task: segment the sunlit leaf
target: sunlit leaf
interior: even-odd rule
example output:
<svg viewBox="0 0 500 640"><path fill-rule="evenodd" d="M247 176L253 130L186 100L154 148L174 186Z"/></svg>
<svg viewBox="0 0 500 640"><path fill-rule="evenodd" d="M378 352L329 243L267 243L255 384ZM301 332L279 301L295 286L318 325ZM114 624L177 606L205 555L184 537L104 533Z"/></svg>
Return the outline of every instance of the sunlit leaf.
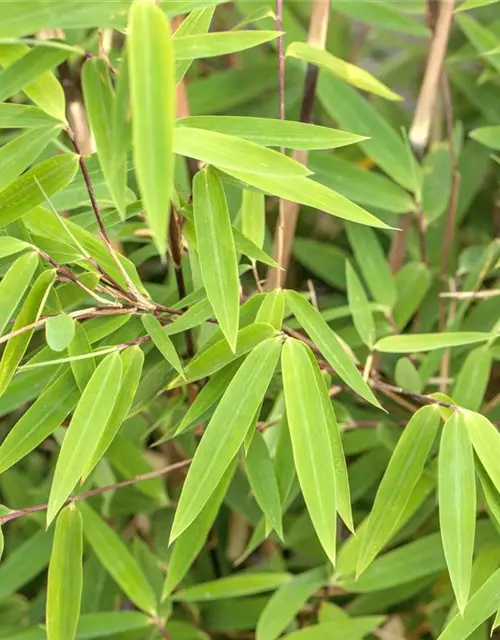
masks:
<svg viewBox="0 0 500 640"><path fill-rule="evenodd" d="M278 37L280 33L276 31L265 31L247 30L247 31L211 33L205 34L181 36L174 39L174 50L177 60L212 57L230 54L260 45Z"/></svg>
<svg viewBox="0 0 500 640"><path fill-rule="evenodd" d="M80 605L82 590L82 573L83 531L81 514L73 504L62 510L56 522L52 552L48 574L48 585L46 614L47 636L49 640L72 640L76 637L76 633L80 611Z"/></svg>
<svg viewBox="0 0 500 640"><path fill-rule="evenodd" d="M491 336L487 332L450 332L422 334L400 335L391 336L381 339L375 344L374 349L384 353L412 353L450 347L472 344L480 342L486 342Z"/></svg>
<svg viewBox="0 0 500 640"><path fill-rule="evenodd" d="M291 578L290 574L274 572L266 573L242 573L217 580L212 582L204 583L178 591L172 596L172 600L184 602L194 602L206 600L216 600L260 593L274 590L290 580Z"/></svg>
<svg viewBox="0 0 500 640"><path fill-rule="evenodd" d="M2 301L0 308L0 336L4 331L5 327L15 311L27 288L34 274L38 264L38 257L36 253L32 252L22 256L15 261L3 277L0 283L0 298Z"/></svg>
<svg viewBox="0 0 500 640"><path fill-rule="evenodd" d="M500 435L498 431L488 419L480 414L470 411L463 411L463 415L467 430L475 452L482 464L486 473L489 477L496 488L500 493L500 468L497 461L497 454L500 444Z"/></svg>
<svg viewBox="0 0 500 640"><path fill-rule="evenodd" d="M47 520L50 523L73 490L93 456L115 403L120 387L122 379L122 365L119 353L111 353L99 365L89 381L74 412L70 425L66 432L58 458L50 493Z"/></svg>
<svg viewBox="0 0 500 640"><path fill-rule="evenodd" d="M470 588L474 545L476 509L476 495L474 461L472 446L463 417L459 412L455 412L445 423L442 434L439 452L439 518L444 551L451 580L459 609L463 615L468 598Z"/></svg>
<svg viewBox="0 0 500 640"><path fill-rule="evenodd" d="M46 338L48 346L54 351L64 351L71 342L75 334L75 322L71 316L64 314L59 314L49 318L46 323Z"/></svg>
<svg viewBox="0 0 500 640"><path fill-rule="evenodd" d="M171 340L156 317L150 314L142 316L142 323L155 345L165 358L177 372L183 375L183 371L181 362L173 344Z"/></svg>
<svg viewBox="0 0 500 640"><path fill-rule="evenodd" d="M79 356L88 355L93 351L84 326L81 322L77 322L75 328L75 334L73 340L68 346L68 354L71 358L70 365L75 379L79 389L82 393L93 374L96 368L95 359L93 356L82 359L78 359Z"/></svg>
<svg viewBox="0 0 500 640"><path fill-rule="evenodd" d="M285 299L284 292L280 289L276 289L266 295L257 314L256 322L268 323L277 330L281 330L285 308Z"/></svg>
<svg viewBox="0 0 500 640"><path fill-rule="evenodd" d="M368 305L368 299L362 284L356 273L349 262L346 262L346 278L348 302L350 307L355 328L365 345L367 345L372 350L376 335L376 331L372 313Z"/></svg>
<svg viewBox="0 0 500 640"><path fill-rule="evenodd" d="M132 122L134 157L134 163L146 211L148 222L158 249L162 255L166 253L166 238L170 209L170 185L172 181L174 169L174 159L172 154L174 130L175 106L175 71L173 49L168 20L156 4L145 0L140 0L133 3L130 12L127 45L132 107Z"/></svg>

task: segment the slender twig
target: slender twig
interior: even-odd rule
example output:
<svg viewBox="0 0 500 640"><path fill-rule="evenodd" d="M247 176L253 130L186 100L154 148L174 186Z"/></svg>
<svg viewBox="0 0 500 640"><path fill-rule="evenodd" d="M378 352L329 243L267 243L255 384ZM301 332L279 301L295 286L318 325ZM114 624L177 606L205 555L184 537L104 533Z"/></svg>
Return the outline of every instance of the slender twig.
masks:
<svg viewBox="0 0 500 640"><path fill-rule="evenodd" d="M267 288L271 289L285 285L300 205L296 203L280 199L278 217L274 240L274 258L281 268L270 268ZM323 50L325 46L331 11L331 0L313 0L308 38L308 43ZM312 119L318 75L318 68L310 63L307 67L300 118L301 122L310 123ZM281 38L278 44L278 51L280 67L280 118L285 119L285 94L284 87L285 59L283 53L283 42ZM300 163L306 164L308 156L307 151L297 150L291 156ZM276 25L278 30L282 30L282 0L277 0L277 16Z"/></svg>
<svg viewBox="0 0 500 640"><path fill-rule="evenodd" d="M476 291L456 291L442 292L438 295L442 298L449 298L459 300L483 299L487 299L500 296L500 289L490 289L492 290Z"/></svg>
<svg viewBox="0 0 500 640"><path fill-rule="evenodd" d="M76 502L94 497L128 486L144 481L155 478L160 477L178 469L184 468L191 463L191 458L168 466L161 469L142 474L126 480L94 489L74 495L67 499L65 504ZM23 516L30 515L37 512L45 511L48 507L48 503L43 503L35 506L13 511L5 515L0 517L0 525Z"/></svg>

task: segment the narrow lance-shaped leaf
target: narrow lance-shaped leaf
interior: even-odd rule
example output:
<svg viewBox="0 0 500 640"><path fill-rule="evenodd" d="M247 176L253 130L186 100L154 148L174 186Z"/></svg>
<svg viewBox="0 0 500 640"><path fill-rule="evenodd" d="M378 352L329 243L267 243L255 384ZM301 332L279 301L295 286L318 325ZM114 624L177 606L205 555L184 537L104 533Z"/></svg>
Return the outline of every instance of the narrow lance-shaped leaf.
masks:
<svg viewBox="0 0 500 640"><path fill-rule="evenodd" d="M64 351L72 341L75 334L75 322L71 316L61 313L48 319L45 327L47 344L52 350L57 352Z"/></svg>
<svg viewBox="0 0 500 640"><path fill-rule="evenodd" d="M49 525L73 490L93 456L111 413L120 388L122 373L122 365L120 355L116 352L110 354L100 363L86 387L82 395L65 435L56 465L48 502L47 519Z"/></svg>
<svg viewBox="0 0 500 640"><path fill-rule="evenodd" d="M7 324L14 313L28 286L35 272L38 262L38 255L34 252L23 255L13 263L0 282L0 299L2 303L0 306L0 335L2 335Z"/></svg>
<svg viewBox="0 0 500 640"><path fill-rule="evenodd" d="M234 462L227 469L213 494L208 499L202 510L192 523L179 537L174 544L173 550L169 559L167 575L163 589L162 600L166 599L185 576L194 560L201 550L204 544L233 477L235 468Z"/></svg>
<svg viewBox="0 0 500 640"><path fill-rule="evenodd" d="M264 194L251 190L245 189L242 193L241 215L242 231L244 235L262 249L265 237L265 198Z"/></svg>
<svg viewBox="0 0 500 640"><path fill-rule="evenodd" d="M82 72L82 83L87 113L96 144L99 162L113 200L120 214L124 215L126 192L126 156L116 145L123 144L114 134L114 124L113 119L115 108L116 98L110 80L106 62L101 59L90 59L85 62Z"/></svg>
<svg viewBox="0 0 500 640"><path fill-rule="evenodd" d="M48 295L56 276L56 271L51 269L43 272L39 275L28 294L13 326L13 332L30 325L40 317ZM1 396L9 384L27 348L33 334L33 328L14 336L8 342L2 355L0 363L0 394Z"/></svg>
<svg viewBox="0 0 500 640"><path fill-rule="evenodd" d="M206 34L209 30L215 9L214 5L196 10L194 10L189 13L178 27L173 35L174 46L177 38L190 35L195 35ZM176 77L176 83L180 83L193 62L193 59L179 59L177 56L175 73Z"/></svg>
<svg viewBox="0 0 500 640"><path fill-rule="evenodd" d="M172 599L176 601L193 602L208 600L216 600L232 598L261 593L273 590L286 583L291 579L291 575L287 573L269 572L263 573L250 572L248 573L241 573L212 581L195 585L179 591L174 594Z"/></svg>
<svg viewBox="0 0 500 640"><path fill-rule="evenodd" d="M239 316L239 276L230 216L223 187L220 178L214 170L209 167L195 175L193 190L194 217L201 273L206 292L220 326L229 344L234 351L236 346Z"/></svg>
<svg viewBox="0 0 500 640"><path fill-rule="evenodd" d="M183 376L183 370L181 362L173 344L171 340L160 323L155 316L150 314L142 316L142 323L155 345L165 358L180 375Z"/></svg>
<svg viewBox="0 0 500 640"><path fill-rule="evenodd" d="M498 492L500 492L500 468L498 464L498 452L500 449L500 434L493 424L484 416L478 413L470 411L463 411L464 420L475 452L480 460L486 473L492 482Z"/></svg>
<svg viewBox="0 0 500 640"><path fill-rule="evenodd" d="M57 119L52 118L42 110L35 107L22 104L10 103L0 103L0 126L2 129L35 128L53 126L57 124Z"/></svg>
<svg viewBox="0 0 500 640"><path fill-rule="evenodd" d="M376 335L376 331L372 313L369 307L369 302L362 284L356 273L349 262L346 260L346 278L348 302L350 307L355 328L365 345L372 349Z"/></svg>
<svg viewBox="0 0 500 640"><path fill-rule="evenodd" d="M462 414L456 411L445 423L441 439L439 454L439 519L444 551L451 580L459 609L463 613L468 599L471 581L476 519L476 492L473 450Z"/></svg>
<svg viewBox="0 0 500 640"><path fill-rule="evenodd" d="M134 163L149 225L160 254L164 255L166 251L166 238L170 209L170 186L173 178L174 158L172 153L175 115L175 70L173 50L169 24L165 15L156 4L147 0L138 0L132 4L129 16L127 50L131 92Z"/></svg>
<svg viewBox="0 0 500 640"><path fill-rule="evenodd" d="M245 460L245 466L248 478L252 491L257 502L266 517L267 521L276 532L282 540L283 538L283 532L281 518L281 507L279 491L273 465L267 445L261 433L254 428L252 440L247 452Z"/></svg>
<svg viewBox="0 0 500 640"><path fill-rule="evenodd" d="M309 514L319 539L328 558L335 565L336 529L336 492L335 471L330 440L329 429L323 407L321 395L309 350L305 344L294 339L287 339L283 348L282 363L283 382L288 420L298 478Z"/></svg>
<svg viewBox="0 0 500 640"><path fill-rule="evenodd" d="M149 613L154 613L157 605L155 595L142 570L121 539L90 506L81 501L78 506L83 517L84 533L89 544L101 563L131 601L139 608Z"/></svg>
<svg viewBox="0 0 500 640"><path fill-rule="evenodd" d="M451 332L402 335L396 335L383 338L376 342L374 349L383 353L412 353L465 345L481 342L485 342L492 337L489 333L476 331L464 332Z"/></svg>
<svg viewBox="0 0 500 640"><path fill-rule="evenodd" d="M358 559L357 574L361 574L390 539L395 530L413 491L423 472L425 464L430 452L436 436L440 421L438 406L433 405L420 408L410 420L406 426L397 444L378 489L372 510L369 516L364 533L361 540L361 547Z"/></svg>
<svg viewBox="0 0 500 640"><path fill-rule="evenodd" d="M253 350L243 363L229 385L205 431L204 435L196 452L183 487L171 532L171 541L178 537L193 521L201 511L209 496L213 493L227 468L237 453L259 406L262 401L272 377L281 352L281 342L279 338L273 338L262 343Z"/></svg>
<svg viewBox="0 0 500 640"><path fill-rule="evenodd" d="M80 512L72 505L68 505L60 514L56 522L55 533L48 574L48 583L46 614L47 634L48 640L73 640L76 636L76 632L79 618L83 576L82 565L82 518Z"/></svg>
<svg viewBox="0 0 500 640"><path fill-rule="evenodd" d="M276 289L271 292L267 293L257 314L256 322L268 323L277 330L281 330L283 322L285 307L285 299L284 292L280 289Z"/></svg>
<svg viewBox="0 0 500 640"><path fill-rule="evenodd" d="M402 97L391 90L382 83L368 71L334 56L323 49L301 42L294 42L288 47L286 55L292 57L300 59L310 64L314 64L340 78L359 89L373 93L389 100L402 100Z"/></svg>
<svg viewBox="0 0 500 640"><path fill-rule="evenodd" d="M319 313L297 292L289 290L286 293L286 300L291 310L310 337L339 377L343 379L354 391L373 405L380 407L380 405L351 358L345 351L334 333Z"/></svg>
<svg viewBox="0 0 500 640"><path fill-rule="evenodd" d="M491 350L486 346L481 346L471 351L467 356L456 378L451 395L456 399L460 406L469 410L478 411L481 407L487 388L490 377L492 362Z"/></svg>
<svg viewBox="0 0 500 640"><path fill-rule="evenodd" d="M281 34L277 31L265 31L247 30L245 31L233 31L191 35L177 37L173 40L175 55L178 60L194 59L219 56L234 53L260 45L276 38Z"/></svg>
<svg viewBox="0 0 500 640"><path fill-rule="evenodd" d="M132 405L140 380L144 362L144 354L138 346L134 346L124 350L121 354L122 368L122 374L120 388L110 416L99 439L98 444L91 460L83 473L84 478L88 477L91 471L106 452L119 430L121 425L126 418Z"/></svg>
<svg viewBox="0 0 500 640"><path fill-rule="evenodd" d="M71 358L70 365L75 379L79 389L82 393L93 374L96 368L95 358L91 356L83 359L77 359L79 356L91 354L92 348L87 336L83 323L77 322L75 328L75 334L73 340L68 346L68 354Z"/></svg>
<svg viewBox="0 0 500 640"><path fill-rule="evenodd" d="M29 247L28 243L24 241L14 237L6 236L0 236L0 258L8 256L21 252Z"/></svg>

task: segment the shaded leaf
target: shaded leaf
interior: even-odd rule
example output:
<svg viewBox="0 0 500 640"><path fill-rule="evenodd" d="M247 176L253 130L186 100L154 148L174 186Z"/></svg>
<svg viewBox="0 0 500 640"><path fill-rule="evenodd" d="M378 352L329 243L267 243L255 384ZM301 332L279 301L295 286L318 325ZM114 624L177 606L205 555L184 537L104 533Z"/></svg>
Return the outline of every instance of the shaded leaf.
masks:
<svg viewBox="0 0 500 640"><path fill-rule="evenodd" d="M96 369L95 359L93 356L81 359L78 357L91 354L92 348L90 343L84 326L81 322L77 322L75 328L75 334L73 340L68 346L68 354L71 358L70 365L75 379L79 389L82 393Z"/></svg>
<svg viewBox="0 0 500 640"><path fill-rule="evenodd" d="M372 313L368 305L369 303L363 286L356 273L349 262L346 262L346 278L348 302L351 310L354 325L363 342L370 349L372 349L376 336L376 331Z"/></svg>
<svg viewBox="0 0 500 640"><path fill-rule="evenodd" d="M291 579L290 574L274 572L266 573L257 573L249 572L247 573L242 573L210 582L202 583L179 591L172 595L173 601L190 602L194 602L206 600L213 600L238 597L270 591L274 590Z"/></svg>
<svg viewBox="0 0 500 640"><path fill-rule="evenodd" d="M467 356L456 378L451 395L457 402L460 406L473 411L478 411L480 408L487 389L492 363L492 358L490 349L486 346L473 349Z"/></svg>
<svg viewBox="0 0 500 640"><path fill-rule="evenodd" d="M155 345L172 367L182 376L183 374L183 369L179 357L171 340L160 323L153 314L143 315L141 319L144 327Z"/></svg>
<svg viewBox="0 0 500 640"><path fill-rule="evenodd" d="M15 261L3 277L0 283L0 298L2 301L0 308L0 335L4 333L5 327L14 313L25 292L28 287L38 265L38 255L33 251L22 256Z"/></svg>

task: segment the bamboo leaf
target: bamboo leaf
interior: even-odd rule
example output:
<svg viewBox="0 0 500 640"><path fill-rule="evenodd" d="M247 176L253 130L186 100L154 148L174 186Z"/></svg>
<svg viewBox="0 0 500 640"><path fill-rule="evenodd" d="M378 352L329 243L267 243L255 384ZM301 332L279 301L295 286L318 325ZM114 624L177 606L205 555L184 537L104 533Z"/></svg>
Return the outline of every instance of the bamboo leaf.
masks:
<svg viewBox="0 0 500 640"><path fill-rule="evenodd" d="M470 590L475 533L476 505L476 493L473 451L463 416L456 411L445 423L441 439L439 454L439 518L443 547L452 584L459 609L463 616Z"/></svg>
<svg viewBox="0 0 500 640"><path fill-rule="evenodd" d="M77 322L75 328L75 334L73 340L68 346L68 355L71 359L70 364L73 374L80 392L83 393L96 368L95 359L91 354L92 348L85 329L82 323ZM80 356L91 356L80 359Z"/></svg>
<svg viewBox="0 0 500 640"><path fill-rule="evenodd" d="M18 421L10 431L0 447L0 474L5 471L33 450L56 430L76 405L79 398L79 394L73 379L72 373L68 371L58 376L54 382L49 385Z"/></svg>
<svg viewBox="0 0 500 640"><path fill-rule="evenodd" d="M354 325L364 344L371 350L373 346L376 336L376 332L374 320L364 288L356 273L349 262L346 262L346 278L348 302L351 310Z"/></svg>
<svg viewBox="0 0 500 640"><path fill-rule="evenodd" d="M47 523L51 522L77 484L91 460L113 409L120 388L122 377L122 363L119 354L115 352L108 355L99 365L89 381L76 408L62 444L58 458L49 497L47 515Z"/></svg>
<svg viewBox="0 0 500 640"><path fill-rule="evenodd" d="M125 212L126 186L126 151L124 154L118 145L123 145L116 135L114 119L117 99L111 85L107 65L103 59L90 59L85 62L82 72L82 84L88 118L95 140L100 165L114 203L122 216ZM123 68L120 75L124 73Z"/></svg>
<svg viewBox="0 0 500 640"><path fill-rule="evenodd" d="M397 361L394 374L395 381L397 385L405 389L414 393L422 393L422 383L417 369L410 359L406 357L402 357Z"/></svg>
<svg viewBox="0 0 500 640"><path fill-rule="evenodd" d="M386 337L381 339L375 344L374 349L383 353L413 353L438 349L484 342L491 338L491 334L484 332L460 332L455 332L432 333L424 334L398 335Z"/></svg>
<svg viewBox="0 0 500 640"><path fill-rule="evenodd" d="M86 478L105 453L113 441L130 410L139 384L144 363L144 354L138 346L134 346L124 350L121 354L122 368L122 375L119 390L111 414L108 419L91 460L83 473L83 477Z"/></svg>
<svg viewBox="0 0 500 640"><path fill-rule="evenodd" d="M13 326L13 332L30 325L40 317L48 295L57 275L55 270L46 270L39 275L28 294ZM22 332L9 340L5 348L0 361L0 397L9 384L27 348L33 334L33 329Z"/></svg>
<svg viewBox="0 0 500 640"><path fill-rule="evenodd" d="M173 146L175 111L175 68L172 42L169 23L163 12L153 3L148 0L140 0L133 3L130 9L127 46L132 108L132 122L134 157L134 164L150 227L156 244L161 255L166 253L166 238L170 208L170 187L173 177L174 167Z"/></svg>
<svg viewBox="0 0 500 640"><path fill-rule="evenodd" d="M210 168L206 168L195 176L193 188L194 216L201 275L208 298L223 332L232 350L236 350L237 335L239 319L239 277L231 221L223 187L219 176Z"/></svg>
<svg viewBox="0 0 500 640"><path fill-rule="evenodd" d="M8 236L0 236L0 258L6 257L20 252L24 250L29 247L29 244L17 238Z"/></svg>
<svg viewBox="0 0 500 640"><path fill-rule="evenodd" d="M21 104L11 103L0 103L0 127L3 129L32 128L36 128L53 126L57 124L57 119L53 118L43 111L35 107Z"/></svg>
<svg viewBox="0 0 500 640"><path fill-rule="evenodd" d="M166 332L158 320L151 314L142 316L142 323L155 345L172 367L183 377L183 370L181 362L173 344Z"/></svg>
<svg viewBox="0 0 500 640"><path fill-rule="evenodd" d="M2 301L0 308L0 335L2 335L8 322L14 313L25 292L28 287L38 265L38 256L34 251L23 255L15 261L3 277L0 283L0 298Z"/></svg>
<svg viewBox="0 0 500 640"><path fill-rule="evenodd" d="M74 505L70 505L62 510L56 522L55 532L51 557L49 566L46 614L47 636L49 640L72 640L76 638L82 592L83 573L82 568L82 557L83 547L82 534L83 528L81 515Z"/></svg>
<svg viewBox="0 0 500 640"><path fill-rule="evenodd" d="M398 527L398 523L422 474L436 436L440 421L438 406L427 406L418 410L407 424L398 442L379 486L371 512L362 537L357 566L357 575L361 574L390 539Z"/></svg>
<svg viewBox="0 0 500 640"><path fill-rule="evenodd" d="M328 582L328 572L325 566L298 575L278 588L268 601L259 618L256 631L256 640L276 640L288 626L311 597Z"/></svg>
<svg viewBox="0 0 500 640"><path fill-rule="evenodd" d="M264 245L266 225L265 220L265 196L258 192L246 189L242 193L241 215L242 229L244 236L253 242L261 250Z"/></svg>
<svg viewBox="0 0 500 640"><path fill-rule="evenodd" d="M277 330L281 330L283 322L285 307L285 299L284 292L280 289L276 289L266 295L257 314L256 322L268 323Z"/></svg>
<svg viewBox="0 0 500 640"><path fill-rule="evenodd" d="M340 377L359 395L375 406L380 407L380 405L353 362L341 345L336 336L318 312L301 296L296 292L288 290L285 295L287 302L297 319L326 359Z"/></svg>
<svg viewBox="0 0 500 640"><path fill-rule="evenodd" d="M176 127L175 131L174 148L175 153L193 158L219 168L232 175L232 171L249 173L264 181L264 176L279 177L307 176L311 173L305 166L285 155L241 138L213 131L191 127Z"/></svg>
<svg viewBox="0 0 500 640"><path fill-rule="evenodd" d="M497 455L500 445L500 435L492 423L485 417L478 413L470 411L463 411L463 415L467 430L475 452L482 464L486 473L492 482L498 492L500 492L500 468L498 464Z"/></svg>
<svg viewBox="0 0 500 640"><path fill-rule="evenodd" d="M45 327L47 344L53 351L60 352L65 350L74 338L75 332L75 322L71 316L61 313L48 319Z"/></svg>
<svg viewBox="0 0 500 640"><path fill-rule="evenodd" d="M83 519L84 534L89 544L101 563L131 601L139 608L151 614L155 613L157 604L155 595L142 570L120 538L89 505L81 501L78 508L82 515Z"/></svg>
<svg viewBox="0 0 500 640"><path fill-rule="evenodd" d="M483 127L477 128L473 130L469 133L469 136L478 142L492 149L496 150L500 150L500 126L489 126L487 127Z"/></svg>
<svg viewBox="0 0 500 640"><path fill-rule="evenodd" d="M0 152L0 190L3 190L34 162L52 140L57 137L61 130L60 124L57 126L47 127L28 130L1 147Z"/></svg>
<svg viewBox="0 0 500 640"><path fill-rule="evenodd" d="M231 136L235 136L263 146L280 147L309 150L314 149L331 149L357 143L365 138L352 133L300 122L254 117L230 116L192 116L177 120L176 127L189 127L222 133Z"/></svg>
<svg viewBox="0 0 500 640"><path fill-rule="evenodd" d="M36 207L45 203L45 196L43 192L49 197L64 188L74 178L78 165L78 156L68 153L55 156L47 159L32 168L15 180L0 193L0 228L16 220Z"/></svg>
<svg viewBox="0 0 500 640"><path fill-rule="evenodd" d="M340 78L349 84L357 88L377 95L389 100L396 101L402 100L403 98L391 90L370 73L364 69L332 55L323 49L303 42L293 42L288 48L286 53L287 57L297 58L306 62L317 66Z"/></svg>
<svg viewBox="0 0 500 640"><path fill-rule="evenodd" d="M273 590L286 583L291 579L290 574L274 572L266 573L251 573L249 572L231 576L210 582L204 583L178 591L172 597L173 601L190 602L194 602L206 600L214 600L239 597L246 595L261 593Z"/></svg>
<svg viewBox="0 0 500 640"><path fill-rule="evenodd" d="M204 544L234 475L235 467L234 463L227 468L214 493L208 498L205 505L199 514L191 524L179 537L175 542L172 553L169 560L167 576L163 588L162 600L166 599L185 576L196 557L200 552Z"/></svg>
<svg viewBox="0 0 500 640"><path fill-rule="evenodd" d="M184 36L188 36L206 34L209 30L216 7L210 6L191 11L185 18L179 26L173 36L174 46L177 38ZM179 59L177 56L175 73L176 77L176 82L179 84L193 63L193 59Z"/></svg>
<svg viewBox="0 0 500 640"><path fill-rule="evenodd" d="M284 346L282 358L282 370L287 414L297 474L307 508L319 539L327 556L334 565L335 561L336 531L336 492L335 471L330 440L329 429L323 409L321 391L317 383L315 369L307 346L295 339L287 339Z"/></svg>
<svg viewBox="0 0 500 640"><path fill-rule="evenodd" d="M486 345L472 350L467 356L456 378L451 395L455 398L460 406L473 411L478 411L480 408L485 395L490 375L492 363L491 351Z"/></svg>
<svg viewBox="0 0 500 640"><path fill-rule="evenodd" d="M266 31L248 30L246 31L235 31L181 36L174 39L174 47L175 55L178 60L187 60L219 56L234 53L258 46L277 38L281 33L277 31Z"/></svg>
<svg viewBox="0 0 500 640"><path fill-rule="evenodd" d="M241 365L227 389L209 423L195 455L184 484L176 512L170 537L171 541L178 537L193 521L201 511L209 496L214 492L224 473L235 456L262 401L272 377L281 352L281 342L277 337L263 342L254 349Z"/></svg>
<svg viewBox="0 0 500 640"><path fill-rule="evenodd" d="M270 525L276 532L281 539L283 539L282 517L280 495L273 464L267 445L262 435L259 431L255 430L253 434L252 440L245 457L245 467L250 485L255 498Z"/></svg>

